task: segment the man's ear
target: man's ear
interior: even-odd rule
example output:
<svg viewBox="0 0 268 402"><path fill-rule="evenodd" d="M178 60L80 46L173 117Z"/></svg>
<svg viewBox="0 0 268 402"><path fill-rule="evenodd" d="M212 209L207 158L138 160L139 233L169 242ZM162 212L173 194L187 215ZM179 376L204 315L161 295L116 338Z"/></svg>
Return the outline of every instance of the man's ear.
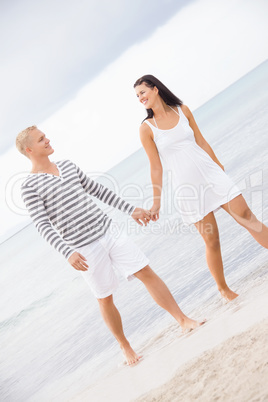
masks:
<svg viewBox="0 0 268 402"><path fill-rule="evenodd" d="M27 152L25 153L31 154L32 153L32 149L28 147L26 147L25 151Z"/></svg>

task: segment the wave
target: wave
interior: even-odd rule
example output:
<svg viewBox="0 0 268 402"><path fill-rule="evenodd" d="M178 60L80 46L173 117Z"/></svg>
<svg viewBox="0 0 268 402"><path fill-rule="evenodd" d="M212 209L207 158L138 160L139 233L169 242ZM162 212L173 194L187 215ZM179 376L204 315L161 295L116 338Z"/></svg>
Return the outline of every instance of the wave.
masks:
<svg viewBox="0 0 268 402"><path fill-rule="evenodd" d="M46 307L59 297L62 294L66 292L67 287L72 286L73 282L79 278L75 278L69 283L64 284L66 285L55 289L51 292L45 296L32 302L25 308L18 312L16 312L9 317L1 321L0 322L0 330L9 327L18 325L24 320L31 316L33 312L38 310L41 308Z"/></svg>

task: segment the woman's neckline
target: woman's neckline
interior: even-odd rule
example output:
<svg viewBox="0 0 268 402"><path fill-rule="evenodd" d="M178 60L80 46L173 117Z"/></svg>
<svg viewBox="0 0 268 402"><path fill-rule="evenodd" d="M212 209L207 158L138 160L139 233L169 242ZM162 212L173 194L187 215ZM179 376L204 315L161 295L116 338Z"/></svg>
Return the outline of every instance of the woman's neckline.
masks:
<svg viewBox="0 0 268 402"><path fill-rule="evenodd" d="M177 111L172 108L172 107L168 105L169 106L171 110L179 116L179 119L176 125L173 127L169 129L162 129L157 126L158 125L153 125L153 124L149 122L153 127L161 131L169 131L175 129L179 124L181 120L181 116L179 112L179 107L177 107ZM154 123L157 124L154 117L153 116Z"/></svg>

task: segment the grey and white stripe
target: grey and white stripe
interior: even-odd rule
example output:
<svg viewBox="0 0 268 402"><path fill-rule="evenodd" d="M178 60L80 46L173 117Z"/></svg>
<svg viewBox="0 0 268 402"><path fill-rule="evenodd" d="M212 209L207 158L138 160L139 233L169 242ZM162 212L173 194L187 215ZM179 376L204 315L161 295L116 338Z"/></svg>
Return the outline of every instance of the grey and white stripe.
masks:
<svg viewBox="0 0 268 402"><path fill-rule="evenodd" d="M21 186L22 197L28 211L33 221L39 232L56 250L60 252L68 259L73 252L79 247L86 245L94 241L103 235L107 230L112 220L97 205L90 196L95 197L105 203L122 211L131 215L135 207L131 205L122 199L111 190L88 177L82 170L69 160L65 160L56 163L61 176L56 176L45 173L40 173L30 174Z"/></svg>

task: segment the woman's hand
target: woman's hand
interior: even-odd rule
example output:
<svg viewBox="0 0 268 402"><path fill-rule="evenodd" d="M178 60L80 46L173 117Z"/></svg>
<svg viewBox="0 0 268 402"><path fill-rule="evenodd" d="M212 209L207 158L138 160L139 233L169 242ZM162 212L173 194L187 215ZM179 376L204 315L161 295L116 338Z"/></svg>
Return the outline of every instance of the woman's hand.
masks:
<svg viewBox="0 0 268 402"><path fill-rule="evenodd" d="M153 204L153 205L150 210L151 216L151 220L153 221L157 221L159 218L160 205L158 204Z"/></svg>
<svg viewBox="0 0 268 402"><path fill-rule="evenodd" d="M223 165L220 163L218 163L219 167L224 171L225 170Z"/></svg>

